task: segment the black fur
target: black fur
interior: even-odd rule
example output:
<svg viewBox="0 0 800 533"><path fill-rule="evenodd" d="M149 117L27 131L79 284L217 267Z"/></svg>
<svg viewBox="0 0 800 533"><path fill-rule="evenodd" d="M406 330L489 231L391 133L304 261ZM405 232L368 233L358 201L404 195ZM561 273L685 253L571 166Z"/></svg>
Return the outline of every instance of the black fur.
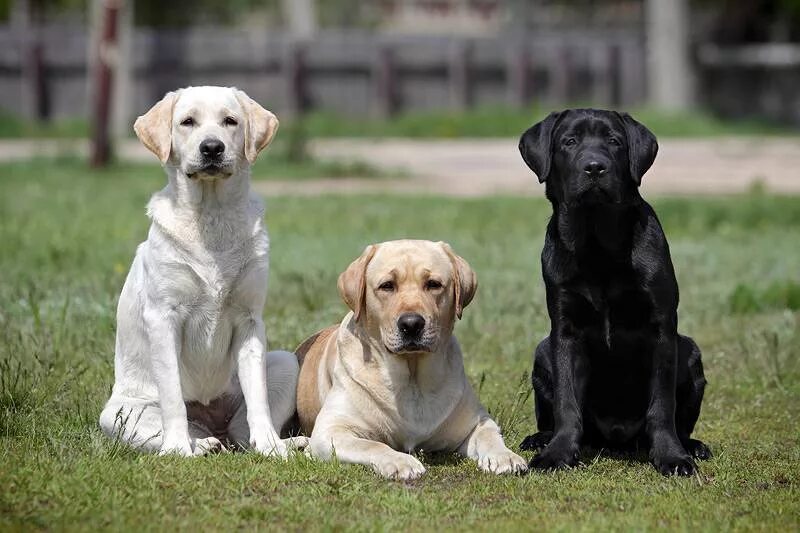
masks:
<svg viewBox="0 0 800 533"><path fill-rule="evenodd" d="M523 159L546 185L546 194L553 207L541 259L552 331L536 348L532 378L539 432L524 439L522 448L541 450L529 466L540 469L554 469L578 465L580 445L602 448L628 449L641 443L649 448L650 460L662 474L692 475L696 468L693 458L706 459L711 453L702 442L689 438L699 415L705 385L700 350L691 338L677 334L678 288L666 238L653 209L639 194L638 186L655 159L658 145L652 132L625 113L578 108L553 114L524 133L519 144Z"/></svg>

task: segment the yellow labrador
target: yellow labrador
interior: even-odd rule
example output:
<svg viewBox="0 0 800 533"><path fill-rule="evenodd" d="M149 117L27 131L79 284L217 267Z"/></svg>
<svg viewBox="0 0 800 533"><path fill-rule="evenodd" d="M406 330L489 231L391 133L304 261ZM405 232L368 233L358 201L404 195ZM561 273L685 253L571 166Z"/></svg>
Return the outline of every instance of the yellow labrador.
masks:
<svg viewBox="0 0 800 533"><path fill-rule="evenodd" d="M465 260L453 253L448 244L403 239L370 246L339 276L339 292L351 310L340 324L326 329L306 340L296 351L301 364L298 386L298 416L305 433L311 435L311 451L317 457L328 460L335 454L340 461L368 465L385 477L404 480L413 479L426 472L421 462L408 453L417 450L454 450L478 462L479 468L496 474L526 471L526 461L505 446L498 425L490 418L466 379L461 351L453 332L454 322L473 297L477 287L476 275Z"/></svg>

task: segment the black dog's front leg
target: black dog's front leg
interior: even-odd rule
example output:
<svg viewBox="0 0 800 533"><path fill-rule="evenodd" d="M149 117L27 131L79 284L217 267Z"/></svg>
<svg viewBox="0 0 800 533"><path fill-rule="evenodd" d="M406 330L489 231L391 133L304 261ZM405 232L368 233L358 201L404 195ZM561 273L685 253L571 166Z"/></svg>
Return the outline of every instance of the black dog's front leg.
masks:
<svg viewBox="0 0 800 533"><path fill-rule="evenodd" d="M553 410L554 426L553 436L546 448L530 461L530 467L543 470L550 470L576 466L579 459L579 448L583 429L582 408L588 373L588 361L584 341L579 331L570 324L563 324L552 331L550 343L553 378Z"/></svg>
<svg viewBox="0 0 800 533"><path fill-rule="evenodd" d="M676 475L688 476L693 474L696 467L691 457L686 451L677 436L675 418L676 411L677 341L677 333L668 325L662 324L658 329L650 375L650 400L646 421L646 429L650 442L650 458L656 469L664 475Z"/></svg>

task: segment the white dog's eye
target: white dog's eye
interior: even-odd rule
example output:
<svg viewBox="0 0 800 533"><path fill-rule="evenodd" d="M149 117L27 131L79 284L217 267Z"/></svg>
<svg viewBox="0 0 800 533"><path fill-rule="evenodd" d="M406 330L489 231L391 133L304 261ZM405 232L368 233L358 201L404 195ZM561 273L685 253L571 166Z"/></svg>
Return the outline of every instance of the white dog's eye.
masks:
<svg viewBox="0 0 800 533"><path fill-rule="evenodd" d="M378 289L384 291L390 292L394 290L395 289L395 285L393 281L385 281L379 285Z"/></svg>
<svg viewBox="0 0 800 533"><path fill-rule="evenodd" d="M229 116L225 118L223 122L225 126L234 126L238 125L238 121L233 117Z"/></svg>
<svg viewBox="0 0 800 533"><path fill-rule="evenodd" d="M425 283L425 288L429 290L434 290L442 288L442 284L439 280L430 279Z"/></svg>
<svg viewBox="0 0 800 533"><path fill-rule="evenodd" d="M190 127L194 125L194 121L193 118L189 117L187 118L186 118L180 123L183 127L184 126Z"/></svg>

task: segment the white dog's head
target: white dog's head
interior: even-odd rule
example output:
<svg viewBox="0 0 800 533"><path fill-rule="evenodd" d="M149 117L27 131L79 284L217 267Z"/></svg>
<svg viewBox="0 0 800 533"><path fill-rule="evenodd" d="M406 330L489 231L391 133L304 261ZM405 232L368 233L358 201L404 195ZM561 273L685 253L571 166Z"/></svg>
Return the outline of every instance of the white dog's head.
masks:
<svg viewBox="0 0 800 533"><path fill-rule="evenodd" d="M261 106L241 91L234 88L205 86L201 87L189 87L168 93L146 113L135 120L134 129L141 142L158 157L161 162L178 167L180 171L191 179L209 180L229 177L253 163L259 152L269 145L277 131L279 123L275 115Z"/></svg>

